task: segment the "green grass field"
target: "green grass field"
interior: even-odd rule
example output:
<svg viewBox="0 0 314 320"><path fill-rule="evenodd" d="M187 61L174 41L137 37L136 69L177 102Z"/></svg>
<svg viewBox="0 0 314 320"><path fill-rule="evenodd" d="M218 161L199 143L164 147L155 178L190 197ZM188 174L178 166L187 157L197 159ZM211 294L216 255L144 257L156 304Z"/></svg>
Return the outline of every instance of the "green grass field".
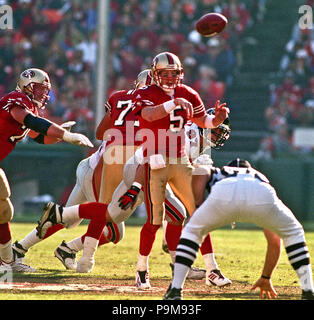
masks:
<svg viewBox="0 0 314 320"><path fill-rule="evenodd" d="M14 287L10 288L0 289L0 300L161 300L171 280L170 257L161 250L162 229L159 229L150 259L150 276L152 289L147 291L138 291L134 286L135 267L137 259L140 227L127 225L125 237L122 242L116 245L108 244L99 248L96 255L96 266L91 274L79 274L73 271L66 270L53 253L56 247L64 240L68 241L84 233L87 225L82 225L76 228L68 230L62 230L29 250L26 262L37 269L37 273L31 274L13 274ZM212 232L212 239L217 261L222 272L233 281L232 285L225 288L209 287L205 285L205 280L187 280L184 290L184 299L193 300L259 300L259 291L250 291L251 285L260 277L266 250L266 241L261 230L249 230L225 228ZM279 295L277 300L295 300L300 299L300 292L297 276L290 265L286 254L283 249L278 266L273 275L272 282ZM11 227L13 241L23 239L36 225L31 223L20 223L12 222ZM310 253L314 251L314 232L307 231L306 238ZM194 266L204 267L201 255L199 254Z"/></svg>

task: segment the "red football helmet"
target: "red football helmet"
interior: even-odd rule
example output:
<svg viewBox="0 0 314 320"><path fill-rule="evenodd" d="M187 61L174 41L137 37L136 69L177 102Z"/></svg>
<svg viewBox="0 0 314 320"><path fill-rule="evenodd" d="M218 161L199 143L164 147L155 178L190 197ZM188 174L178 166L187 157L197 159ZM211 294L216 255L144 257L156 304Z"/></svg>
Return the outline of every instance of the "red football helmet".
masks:
<svg viewBox="0 0 314 320"><path fill-rule="evenodd" d="M163 52L154 57L151 66L151 71L154 82L164 90L171 90L175 88L178 84L182 82L183 78L183 68L180 60L175 54L168 52Z"/></svg>
<svg viewBox="0 0 314 320"><path fill-rule="evenodd" d="M49 99L49 94L51 87L50 79L47 73L40 69L31 68L22 72L18 80L17 84L17 88L23 92L30 97L32 101L36 104L37 107L44 109Z"/></svg>

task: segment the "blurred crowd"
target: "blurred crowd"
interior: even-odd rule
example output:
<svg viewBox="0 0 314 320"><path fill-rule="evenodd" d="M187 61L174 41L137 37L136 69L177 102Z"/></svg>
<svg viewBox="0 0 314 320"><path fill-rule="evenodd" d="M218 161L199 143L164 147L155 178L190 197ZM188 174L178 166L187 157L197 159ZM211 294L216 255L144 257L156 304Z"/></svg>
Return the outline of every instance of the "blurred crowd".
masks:
<svg viewBox="0 0 314 320"><path fill-rule="evenodd" d="M303 147L295 144L294 135L295 129L300 128L312 128L314 131L314 29L301 29L296 22L291 37L286 45L284 53L279 66L276 83L272 84L270 88L270 103L265 110L265 116L268 126L269 135L262 140L259 152L263 157L271 158L280 153L310 154L314 152L314 147L308 146ZM305 3L313 7L314 1L310 0ZM304 139L311 139L310 135L309 137Z"/></svg>
<svg viewBox="0 0 314 320"><path fill-rule="evenodd" d="M253 24L262 22L265 9L265 0L111 0L110 5L109 27L108 88L106 97L116 90L131 88L137 75L141 70L149 67L153 57L163 51L170 51L178 55L184 66L184 82L197 90L207 106L212 106L217 99L223 99L232 85L235 73L241 66L241 44L246 32ZM97 69L97 0L0 0L0 5L7 4L13 8L14 30L0 30L0 96L15 88L18 75L27 67L36 67L44 69L50 76L52 83L49 102L44 115L59 123L75 119L77 123L76 130L94 138L95 76ZM201 37L194 29L196 20L209 11L223 13L229 20L226 30L220 35L213 38ZM272 108L277 108L280 99L286 98L287 94L274 96ZM298 64L293 70L298 73L298 78L294 77L294 81L310 82L301 77L299 70L302 66ZM292 69L289 64L294 64L293 53L295 49L291 48L288 54L290 60L285 69ZM312 66L306 57L306 68ZM311 47L303 49L310 55ZM300 46L296 38L294 47ZM304 44L311 36L307 35ZM311 96L313 90L306 93ZM305 115L304 122L309 119ZM294 82L292 87L298 83Z"/></svg>

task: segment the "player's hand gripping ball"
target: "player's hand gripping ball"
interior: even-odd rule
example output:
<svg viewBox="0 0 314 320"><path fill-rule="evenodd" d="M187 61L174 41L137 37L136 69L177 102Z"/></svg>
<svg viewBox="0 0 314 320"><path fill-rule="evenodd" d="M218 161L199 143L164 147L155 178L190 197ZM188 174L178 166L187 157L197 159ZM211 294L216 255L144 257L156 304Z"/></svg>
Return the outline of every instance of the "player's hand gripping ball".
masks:
<svg viewBox="0 0 314 320"><path fill-rule="evenodd" d="M204 15L197 21L195 26L197 31L203 36L208 37L212 37L223 31L226 26L228 22L228 20L224 15L217 13L209 13Z"/></svg>

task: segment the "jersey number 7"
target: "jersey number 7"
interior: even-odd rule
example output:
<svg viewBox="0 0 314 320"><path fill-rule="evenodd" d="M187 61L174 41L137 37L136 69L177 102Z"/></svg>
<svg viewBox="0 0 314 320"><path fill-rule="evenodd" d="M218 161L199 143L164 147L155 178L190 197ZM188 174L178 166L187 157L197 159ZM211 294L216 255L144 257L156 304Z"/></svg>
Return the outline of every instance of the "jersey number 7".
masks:
<svg viewBox="0 0 314 320"><path fill-rule="evenodd" d="M132 108L132 100L127 100L125 101L118 101L117 106L117 110L121 109L121 111L117 119L115 120L114 125L117 126L124 126L125 124L126 119L127 115L131 112ZM139 125L139 121L137 120L135 121L134 122L134 126L138 127Z"/></svg>

